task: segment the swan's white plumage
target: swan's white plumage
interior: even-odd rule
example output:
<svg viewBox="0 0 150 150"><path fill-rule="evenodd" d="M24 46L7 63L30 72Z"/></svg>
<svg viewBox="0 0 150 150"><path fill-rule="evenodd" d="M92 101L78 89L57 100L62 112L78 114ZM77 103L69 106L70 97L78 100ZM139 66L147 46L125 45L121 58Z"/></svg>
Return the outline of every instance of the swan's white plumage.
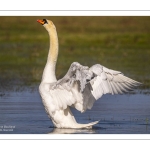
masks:
<svg viewBox="0 0 150 150"><path fill-rule="evenodd" d="M129 78L124 76L121 72L109 69L99 64L94 65L91 67L83 66L76 62L72 63L66 75L61 79L57 81L55 74L55 67L57 59L58 51L58 42L56 29L54 25L51 21L47 20L43 23L41 20L37 20L44 26L48 32L50 37L50 48L49 52L46 66L43 73L42 81L39 87L39 91L41 95L44 107L48 115L51 119L55 127L62 128L90 128L99 121L87 124L78 124L70 110L69 106L73 107L82 112L86 111L87 109L91 109L96 99L97 100L104 94L110 93L111 94L121 94L128 91L134 87L140 85L140 83Z"/></svg>
<svg viewBox="0 0 150 150"><path fill-rule="evenodd" d="M49 89L51 91L50 93L55 97L53 97L58 104L57 105L60 109L64 109L68 106L74 105L75 108L82 112L87 110L85 109L91 109L95 100L97 100L104 94L110 93L111 94L121 94L130 90L131 86L135 86L139 85L139 82L137 82L124 76L121 72L115 71L102 66L98 64L93 66L89 68L83 66L78 63L73 63L70 68L68 72L63 78L52 84L51 85ZM66 107L61 107L64 106Z"/></svg>

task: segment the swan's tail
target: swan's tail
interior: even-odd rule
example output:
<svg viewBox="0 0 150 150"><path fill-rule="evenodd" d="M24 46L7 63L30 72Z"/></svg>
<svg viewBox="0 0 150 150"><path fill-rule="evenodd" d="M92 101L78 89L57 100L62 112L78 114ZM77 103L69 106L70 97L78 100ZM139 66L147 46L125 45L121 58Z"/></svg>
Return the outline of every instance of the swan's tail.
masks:
<svg viewBox="0 0 150 150"><path fill-rule="evenodd" d="M78 122L75 126L75 128L93 128L91 127L99 122L100 121L94 121L96 122L92 122L87 124L78 124Z"/></svg>

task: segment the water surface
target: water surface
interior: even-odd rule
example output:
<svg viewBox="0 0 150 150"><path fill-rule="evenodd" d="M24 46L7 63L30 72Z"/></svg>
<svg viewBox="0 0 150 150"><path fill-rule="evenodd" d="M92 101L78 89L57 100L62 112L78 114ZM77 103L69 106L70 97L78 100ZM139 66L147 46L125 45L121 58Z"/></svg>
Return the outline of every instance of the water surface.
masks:
<svg viewBox="0 0 150 150"><path fill-rule="evenodd" d="M74 109L72 111L78 123L86 123L94 121L100 120L98 124L93 127L93 129L58 129L54 128L52 123L45 112L38 90L32 91L28 90L17 92L9 92L1 95L0 100L0 133L3 134L48 134L63 133L88 134L86 133L93 134L150 134L150 97L149 95L137 93L136 94L114 95L116 96L109 95L105 95L95 103L92 109L85 112L86 113L81 113Z"/></svg>

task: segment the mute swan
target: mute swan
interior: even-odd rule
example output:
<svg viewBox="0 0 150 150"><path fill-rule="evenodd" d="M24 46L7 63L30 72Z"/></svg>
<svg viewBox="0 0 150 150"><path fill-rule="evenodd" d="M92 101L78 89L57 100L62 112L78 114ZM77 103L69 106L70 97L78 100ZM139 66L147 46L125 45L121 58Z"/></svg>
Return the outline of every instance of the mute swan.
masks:
<svg viewBox="0 0 150 150"><path fill-rule="evenodd" d="M44 69L41 83L39 87L39 93L40 93L45 110L49 117L52 121L55 127L60 128L93 128L91 127L99 122L98 120L94 122L86 124L78 124L75 119L70 109L70 106L75 108L79 111L84 112L88 109L91 109L95 100L97 100L104 94L110 93L111 94L121 94L130 90L134 87L140 85L140 83L129 78L123 75L121 72L109 69L99 64L94 65L91 67L83 66L77 62L73 62L70 67L66 75L61 79L57 81L55 74L55 70L58 54L58 40L56 28L52 21L44 19L36 21L43 25L48 32L50 39L50 47L49 51L46 65Z"/></svg>

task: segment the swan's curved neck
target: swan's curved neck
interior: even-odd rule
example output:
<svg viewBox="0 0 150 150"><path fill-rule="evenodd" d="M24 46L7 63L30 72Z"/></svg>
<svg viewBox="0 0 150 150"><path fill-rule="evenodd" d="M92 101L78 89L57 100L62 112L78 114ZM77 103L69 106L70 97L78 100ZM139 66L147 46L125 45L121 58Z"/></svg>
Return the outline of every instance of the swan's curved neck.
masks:
<svg viewBox="0 0 150 150"><path fill-rule="evenodd" d="M48 30L49 35L50 39L50 46L48 56L46 65L43 73L42 80L43 82L50 83L57 81L56 79L55 70L57 61L58 53L58 40L57 33L56 29L51 29L50 31Z"/></svg>

